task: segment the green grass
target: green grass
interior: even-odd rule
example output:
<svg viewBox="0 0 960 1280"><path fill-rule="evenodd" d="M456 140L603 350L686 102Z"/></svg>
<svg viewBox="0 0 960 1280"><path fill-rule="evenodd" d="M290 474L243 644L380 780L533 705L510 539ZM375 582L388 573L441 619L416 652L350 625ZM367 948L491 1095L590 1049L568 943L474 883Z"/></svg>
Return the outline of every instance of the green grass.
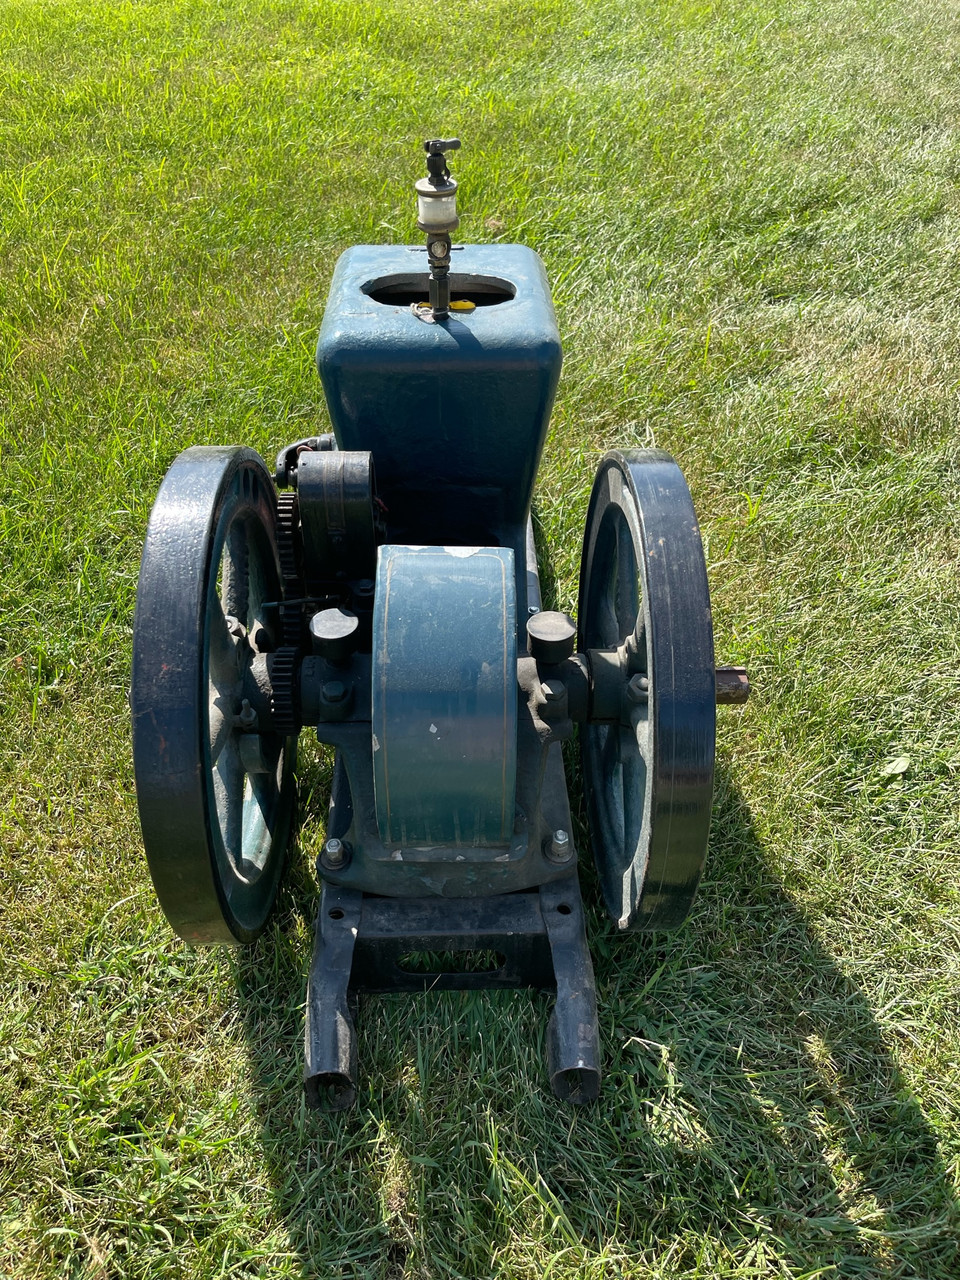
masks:
<svg viewBox="0 0 960 1280"><path fill-rule="evenodd" d="M15 1277L552 1277L919 1277L948 1280L960 1274L960 581L960 132L960 20L952 5L903 1L477 0L451 9L422 2L1 0L0 7L0 928L8 977L0 1014L0 1275ZM173 939L155 903L139 844L125 703L139 546L161 475L179 450L195 442L248 443L265 453L327 424L311 354L334 261L350 243L415 239L411 193L421 138L458 133L463 238L521 240L541 252L554 288L567 360L536 499L551 604L574 607L583 518L595 463L606 447L656 442L678 456L693 490L707 543L720 659L748 665L756 689L748 708L721 712L719 781L708 873L693 918L676 936L618 940L586 874L607 1076L601 1103L575 1114L552 1101L541 1062L548 1001L525 993L369 1000L361 1018L362 1091L356 1111L339 1119L305 1113L300 1094L301 1016L326 765L316 750L305 766L307 824L275 925L249 952L191 952Z"/></svg>

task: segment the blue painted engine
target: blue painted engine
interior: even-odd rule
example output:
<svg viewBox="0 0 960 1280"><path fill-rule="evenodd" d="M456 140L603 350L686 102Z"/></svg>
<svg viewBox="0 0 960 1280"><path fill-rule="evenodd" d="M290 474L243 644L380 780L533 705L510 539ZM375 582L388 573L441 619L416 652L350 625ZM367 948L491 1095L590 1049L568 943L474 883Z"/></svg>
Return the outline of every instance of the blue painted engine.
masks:
<svg viewBox="0 0 960 1280"><path fill-rule="evenodd" d="M323 883L307 1002L306 1089L312 1105L349 1106L357 1090L355 997L373 991L532 986L557 992L548 1037L549 1075L555 1094L574 1103L597 1097L600 1078L595 986L585 927L561 744L578 734L594 860L607 911L621 930L671 927L685 918L705 857L712 789L715 702L746 698L745 672L715 672L706 571L690 493L673 459L658 450L613 451L600 461L585 525L578 622L542 607L530 507L560 372L561 347L544 267L523 245L456 245L456 186L446 161L457 140L426 142L427 175L415 184L424 246L357 246L342 255L333 278L316 353L333 431L285 446L272 476L259 456L245 448L190 448L172 463L150 517L138 589L132 691L135 769L144 843L157 894L173 927L190 942L246 942L263 931L278 892L293 828L297 735L309 728L336 751L330 809L318 870ZM471 967L476 954L497 956L495 966Z"/></svg>

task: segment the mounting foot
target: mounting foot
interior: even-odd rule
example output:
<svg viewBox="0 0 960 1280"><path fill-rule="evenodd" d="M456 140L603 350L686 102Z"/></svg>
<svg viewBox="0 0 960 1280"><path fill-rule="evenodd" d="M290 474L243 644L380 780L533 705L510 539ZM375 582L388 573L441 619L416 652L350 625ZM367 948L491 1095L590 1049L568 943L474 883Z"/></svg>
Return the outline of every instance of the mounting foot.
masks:
<svg viewBox="0 0 960 1280"><path fill-rule="evenodd" d="M321 897L307 999L305 1086L308 1105L333 1110L347 1109L356 1099L357 1047L354 1012L359 994L407 991L530 988L556 991L556 1002L548 1027L548 1069L553 1093L562 1100L577 1105L596 1099L600 1085L600 1053L594 973L586 939L582 901L576 873L533 890L478 898L385 898L324 885ZM410 955L468 952L496 953L501 962L494 968L413 968L408 964Z"/></svg>

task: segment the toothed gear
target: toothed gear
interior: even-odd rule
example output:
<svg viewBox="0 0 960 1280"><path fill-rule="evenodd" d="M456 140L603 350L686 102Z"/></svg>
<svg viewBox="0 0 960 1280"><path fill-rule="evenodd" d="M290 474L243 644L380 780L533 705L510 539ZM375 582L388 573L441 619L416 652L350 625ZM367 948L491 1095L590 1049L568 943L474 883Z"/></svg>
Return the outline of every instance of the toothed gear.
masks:
<svg viewBox="0 0 960 1280"><path fill-rule="evenodd" d="M278 548L283 586L284 603L280 615L280 647L299 649L303 642L303 620L301 606L294 602L302 600L305 592L305 585L301 573L302 555L299 525L299 509L297 493L290 491L283 491L278 494L277 526Z"/></svg>
<svg viewBox="0 0 960 1280"><path fill-rule="evenodd" d="M299 511L297 494L291 490L278 493L277 504L277 519L278 549L285 597L301 597L303 593L302 577L300 567L299 524Z"/></svg>
<svg viewBox="0 0 960 1280"><path fill-rule="evenodd" d="M273 655L270 665L271 707L275 731L285 737L293 736L299 732L299 692L297 676L300 653L297 645L283 645Z"/></svg>
<svg viewBox="0 0 960 1280"><path fill-rule="evenodd" d="M303 613L299 604L284 605L281 614L281 648L291 648L299 652L303 647Z"/></svg>

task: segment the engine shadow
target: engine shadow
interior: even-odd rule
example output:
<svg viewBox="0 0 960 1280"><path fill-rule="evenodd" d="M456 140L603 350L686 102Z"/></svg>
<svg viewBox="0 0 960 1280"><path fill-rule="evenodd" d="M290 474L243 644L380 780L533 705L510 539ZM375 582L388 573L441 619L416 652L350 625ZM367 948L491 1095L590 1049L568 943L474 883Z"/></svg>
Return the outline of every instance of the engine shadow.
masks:
<svg viewBox="0 0 960 1280"><path fill-rule="evenodd" d="M306 1112L301 1098L302 1015L316 888L302 861L294 866L273 933L236 963L236 980L274 1204L305 1279L333 1274L395 1280L402 1276L508 1273L511 1255L525 1262L567 1249L572 1273L629 1274L668 1258L670 1273L898 1277L960 1276L960 1213L936 1140L855 981L843 973L772 872L746 805L727 775L720 773L708 874L691 921L674 936L619 938L595 909L589 916L606 1060L601 1101L574 1113L550 1097L541 1055L548 1000L525 993L456 993L368 1000L360 1016L361 1090L355 1110L334 1116ZM597 901L591 872L583 871L585 900Z"/></svg>

